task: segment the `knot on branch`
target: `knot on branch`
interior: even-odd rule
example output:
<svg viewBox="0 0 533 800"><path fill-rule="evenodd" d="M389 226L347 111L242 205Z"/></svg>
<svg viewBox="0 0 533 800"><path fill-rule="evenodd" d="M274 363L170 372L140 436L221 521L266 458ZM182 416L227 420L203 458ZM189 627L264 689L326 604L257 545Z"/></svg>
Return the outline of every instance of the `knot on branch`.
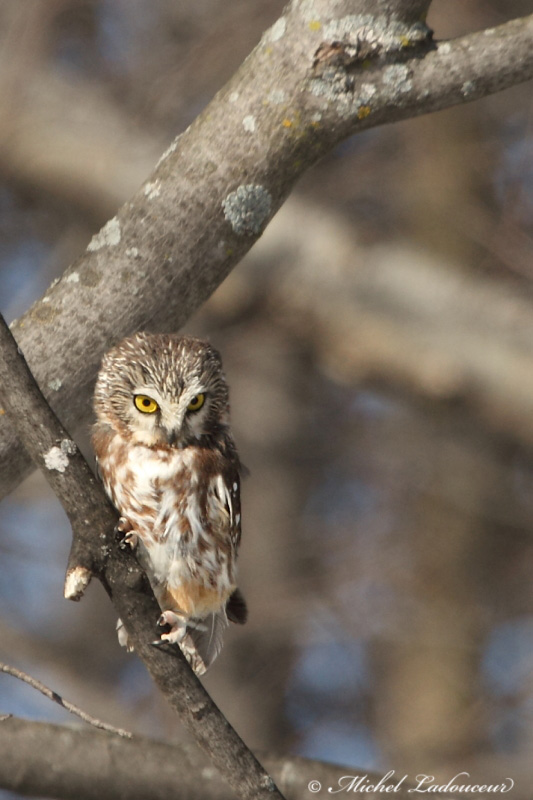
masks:
<svg viewBox="0 0 533 800"><path fill-rule="evenodd" d="M192 717L197 721L201 721L205 715L208 710L208 706L206 702L198 702L190 706L190 712Z"/></svg>
<svg viewBox="0 0 533 800"><path fill-rule="evenodd" d="M315 52L312 67L313 75L327 81L332 85L336 84L339 91L352 91L355 83L353 75L357 70L370 68L372 62L379 59L384 61L392 56L398 61L398 55L412 55L412 49L429 44L432 40L432 30L420 21L410 25L401 21L366 15L350 15L330 22L324 26L324 39Z"/></svg>
<svg viewBox="0 0 533 800"><path fill-rule="evenodd" d="M372 112L372 99L378 91L375 81L375 75L370 74L373 65L381 69L381 77L388 89L400 97L411 88L409 68L405 62L415 54L425 54L432 41L432 30L420 21L410 25L401 21L366 15L351 15L329 22L323 29L325 37L314 53L309 86L311 93L328 101L334 102L341 117L346 118L356 116L360 121Z"/></svg>
<svg viewBox="0 0 533 800"><path fill-rule="evenodd" d="M75 601L79 601L83 595L91 580L92 576L92 572L86 568L81 566L77 566L67 571L64 587L64 598Z"/></svg>

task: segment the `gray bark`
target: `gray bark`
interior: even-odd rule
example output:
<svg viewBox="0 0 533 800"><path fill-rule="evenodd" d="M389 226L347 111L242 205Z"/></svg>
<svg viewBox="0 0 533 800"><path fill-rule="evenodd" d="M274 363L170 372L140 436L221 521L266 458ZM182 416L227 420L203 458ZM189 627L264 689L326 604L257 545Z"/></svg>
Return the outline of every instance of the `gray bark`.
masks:
<svg viewBox="0 0 533 800"><path fill-rule="evenodd" d="M421 22L430 0L345 0L337 4L327 0L294 0L230 81L188 130L173 143L145 184L92 241L84 255L66 271L62 279L13 326L13 332L47 398L64 423L73 430L87 417L89 396L101 355L118 338L144 327L175 330L184 324L254 243L302 173L341 140L363 129L469 101L533 77L533 16L433 47ZM26 475L31 467L6 416L0 416L0 480L5 494Z"/></svg>
<svg viewBox="0 0 533 800"><path fill-rule="evenodd" d="M91 730L8 718L0 722L0 787L26 795L58 797L67 800L99 800L103 797L132 800L229 800L232 795L196 748L191 746L176 746L137 736L130 740ZM338 783L345 776L363 778L367 787L380 781L386 775L297 757L280 757L264 756L264 761L288 800L307 800L313 796L309 788L310 784L322 786L318 797L328 796L328 789L337 790L348 782ZM412 798L409 787L417 784L415 776L408 777L392 795L399 800ZM397 769L387 782L395 787L405 774ZM383 797L383 790L364 791L364 797ZM475 797L484 800L494 795L481 792ZM449 794L437 793L437 797L454 797ZM503 783L500 777L495 783Z"/></svg>

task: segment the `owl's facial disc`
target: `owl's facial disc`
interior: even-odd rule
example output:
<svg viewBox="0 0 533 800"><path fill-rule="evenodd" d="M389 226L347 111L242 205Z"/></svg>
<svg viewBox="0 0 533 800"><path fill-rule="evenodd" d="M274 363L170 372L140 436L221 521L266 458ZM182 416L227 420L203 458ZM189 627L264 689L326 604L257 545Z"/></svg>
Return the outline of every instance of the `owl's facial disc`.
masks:
<svg viewBox="0 0 533 800"><path fill-rule="evenodd" d="M141 443L151 446L162 444L178 447L184 447L199 439L204 431L204 424L208 406L207 395L197 386L190 389L177 398L161 395L151 387L138 387L132 395L132 412L135 416L137 432L135 438Z"/></svg>

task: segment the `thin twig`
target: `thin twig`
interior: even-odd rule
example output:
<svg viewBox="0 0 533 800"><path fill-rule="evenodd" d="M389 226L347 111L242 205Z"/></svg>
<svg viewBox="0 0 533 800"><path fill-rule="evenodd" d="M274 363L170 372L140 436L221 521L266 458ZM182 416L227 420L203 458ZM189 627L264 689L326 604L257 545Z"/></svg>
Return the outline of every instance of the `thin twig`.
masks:
<svg viewBox="0 0 533 800"><path fill-rule="evenodd" d="M0 671L10 675L24 682L40 692L49 699L58 704L87 723L95 727L128 739L133 737L132 733L123 729L112 726L93 717L75 705L64 699L56 692L49 688L38 680L24 672L15 668L0 662Z"/></svg>

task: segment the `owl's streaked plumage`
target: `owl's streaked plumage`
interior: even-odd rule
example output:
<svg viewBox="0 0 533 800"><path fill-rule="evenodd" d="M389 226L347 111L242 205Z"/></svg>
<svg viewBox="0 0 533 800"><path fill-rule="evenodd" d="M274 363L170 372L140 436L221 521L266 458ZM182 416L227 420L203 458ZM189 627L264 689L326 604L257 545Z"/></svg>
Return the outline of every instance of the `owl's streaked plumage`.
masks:
<svg viewBox="0 0 533 800"><path fill-rule="evenodd" d="M240 490L240 463L229 427L228 390L218 352L205 341L186 336L140 333L123 340L105 355L95 388L94 405L97 419L93 433L93 444L105 489L121 516L120 528L129 544L136 547L139 560L146 572L163 613L159 624L170 625L170 632L162 634L161 640L178 643L196 672L202 675L219 653L227 621L245 622L247 608L236 586L236 561L241 533Z"/></svg>

